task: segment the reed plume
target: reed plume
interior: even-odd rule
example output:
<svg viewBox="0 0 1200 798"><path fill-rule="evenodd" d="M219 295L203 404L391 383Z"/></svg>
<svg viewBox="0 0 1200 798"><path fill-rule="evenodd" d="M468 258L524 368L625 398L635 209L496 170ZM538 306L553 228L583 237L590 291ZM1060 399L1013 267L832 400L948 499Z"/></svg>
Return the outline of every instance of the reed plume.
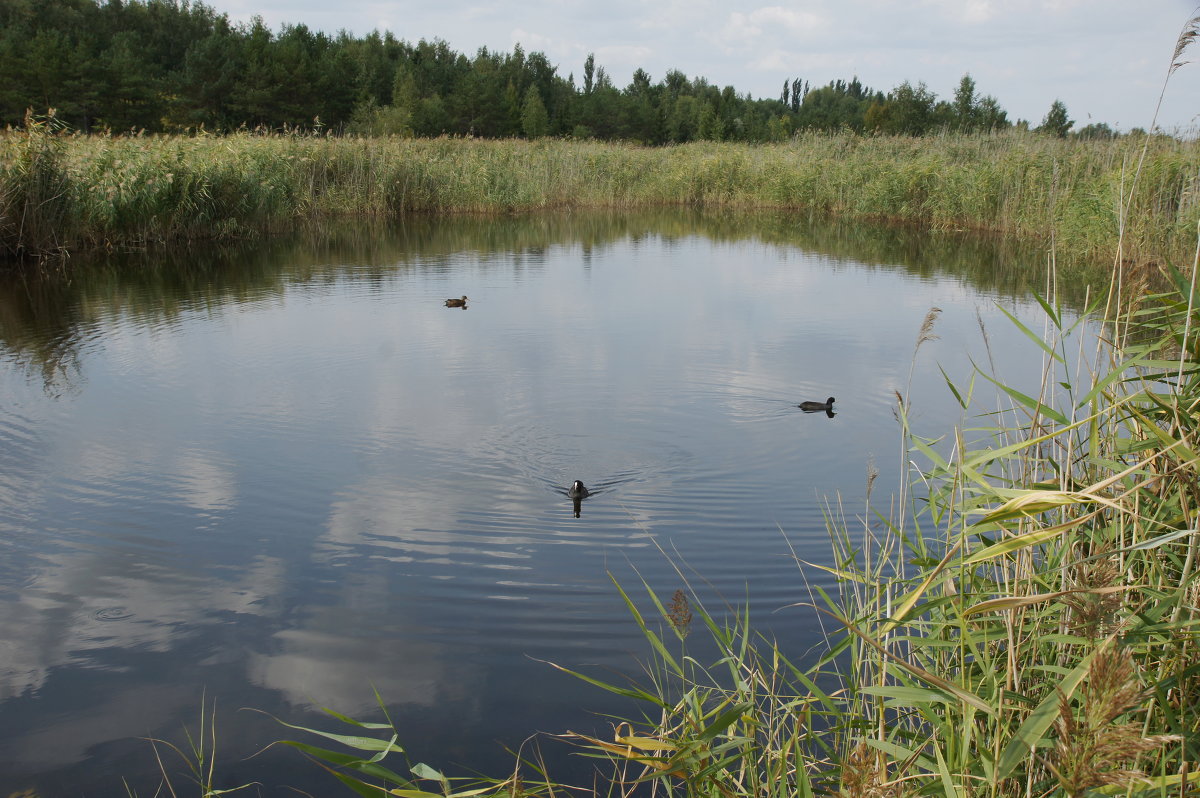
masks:
<svg viewBox="0 0 1200 798"><path fill-rule="evenodd" d="M1120 717L1143 702L1146 693L1136 678L1136 669L1130 652L1115 645L1101 646L1094 656L1079 701L1081 710L1077 712L1068 696L1059 689L1059 716L1056 724L1057 742L1051 767L1062 789L1072 798L1085 795L1090 789L1112 785L1126 785L1146 775L1142 770L1127 765L1167 743L1181 739L1173 735L1143 736L1143 724L1132 721L1116 723Z"/></svg>

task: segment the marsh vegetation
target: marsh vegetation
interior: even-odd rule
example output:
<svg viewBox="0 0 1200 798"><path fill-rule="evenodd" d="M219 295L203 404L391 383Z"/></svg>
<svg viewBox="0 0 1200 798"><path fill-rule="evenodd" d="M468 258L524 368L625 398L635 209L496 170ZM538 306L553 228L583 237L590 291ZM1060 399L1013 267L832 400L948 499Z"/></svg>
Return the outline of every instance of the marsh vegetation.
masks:
<svg viewBox="0 0 1200 798"><path fill-rule="evenodd" d="M595 141L369 138L287 135L97 137L55 133L53 120L31 120L25 128L0 134L0 245L8 257L42 255L99 247L137 246L156 241L235 238L292 228L302 221L364 216L387 218L414 213L508 213L571 208L644 208L677 205L726 210L795 209L911 223L938 229L985 229L1051 243L1063 262L1112 259L1120 247L1123 258L1142 263L1184 261L1200 214L1200 144L1165 137L1094 140L1062 139L1026 132L911 138L812 133L775 146L708 142L661 148Z"/></svg>

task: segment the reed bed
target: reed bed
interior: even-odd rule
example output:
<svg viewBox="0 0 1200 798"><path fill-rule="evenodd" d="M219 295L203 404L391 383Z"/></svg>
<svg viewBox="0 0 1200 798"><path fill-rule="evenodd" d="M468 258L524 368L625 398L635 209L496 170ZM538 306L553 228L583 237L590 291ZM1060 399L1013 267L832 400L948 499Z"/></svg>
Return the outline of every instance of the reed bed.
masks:
<svg viewBox="0 0 1200 798"><path fill-rule="evenodd" d="M976 228L1054 240L1060 258L1110 257L1116 252L1120 218L1127 219L1122 250L1131 259L1146 261L1182 260L1200 215L1200 144L1159 136L1096 140L1058 139L1019 130L991 135L946 135L924 138L810 134L776 146L709 142L658 148L595 141L367 138L242 133L231 135L108 137L56 133L53 120L29 120L23 129L0 133L0 250L8 256L32 256L158 241L243 237L294 227L299 221L354 216L390 217L408 213L509 213L561 208L687 205L714 208L804 208L854 217L896 220L945 229ZM1144 176L1131 197L1126 188L1144 147Z"/></svg>

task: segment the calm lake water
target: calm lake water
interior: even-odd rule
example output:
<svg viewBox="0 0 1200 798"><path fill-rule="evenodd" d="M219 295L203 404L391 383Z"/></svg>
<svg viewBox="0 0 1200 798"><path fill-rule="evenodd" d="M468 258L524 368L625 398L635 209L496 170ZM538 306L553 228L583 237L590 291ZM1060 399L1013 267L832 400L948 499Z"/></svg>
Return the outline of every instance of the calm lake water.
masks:
<svg viewBox="0 0 1200 798"><path fill-rule="evenodd" d="M982 240L775 215L732 217L671 213L433 220L305 234L226 250L204 247L73 263L62 274L0 280L0 786L50 796L124 796L123 777L139 795L152 795L159 779L147 736L182 744L199 723L202 695L216 700L221 786L258 781L265 796L289 784L332 795L340 788L289 750L256 751L289 732L252 707L291 722L334 728L319 707L375 720L377 689L416 762L501 773L511 761L503 750L537 731L602 731L619 701L544 664L547 660L608 678L635 672L648 653L608 574L639 596L641 578L666 597L681 585L678 563L707 596L745 602L798 659L823 640L804 584L830 585L826 574L793 561L829 562L824 507L840 497L849 518L862 514L868 468L879 469L875 501L882 508L897 484L900 453L893 392L906 390L918 328L931 306L943 311L912 373L912 418L918 432L943 435L962 417L938 369L966 381L971 357L986 363L980 319L1003 378L1034 386L1040 358L998 308L1040 325L1025 280L1040 287L1044 255ZM586 772L587 765L553 741L544 748L565 779ZM796 404L833 395L837 415L804 414ZM576 514L564 490L576 478L594 489ZM464 294L467 309L446 308L443 299Z"/></svg>

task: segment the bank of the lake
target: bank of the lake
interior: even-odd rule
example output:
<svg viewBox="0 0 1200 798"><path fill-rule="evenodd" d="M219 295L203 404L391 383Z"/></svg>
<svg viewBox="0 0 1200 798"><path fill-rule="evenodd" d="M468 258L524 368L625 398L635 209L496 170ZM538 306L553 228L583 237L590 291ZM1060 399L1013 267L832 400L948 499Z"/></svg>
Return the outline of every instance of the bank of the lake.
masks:
<svg viewBox="0 0 1200 798"><path fill-rule="evenodd" d="M240 237L294 227L300 221L350 215L390 217L408 213L500 213L592 207L630 208L680 204L717 208L801 208L852 217L895 220L944 229L974 228L1051 241L1061 260L1112 259L1119 247L1125 258L1137 261L1186 261L1200 214L1200 144L1163 137L1127 137L1111 140L1060 139L1021 130L992 135L944 135L922 138L811 134L784 144L760 146L707 142L660 148L594 141L365 138L240 134L231 136L104 137L55 134L48 123L32 123L26 129L0 134L0 251L8 258L164 241Z"/></svg>

